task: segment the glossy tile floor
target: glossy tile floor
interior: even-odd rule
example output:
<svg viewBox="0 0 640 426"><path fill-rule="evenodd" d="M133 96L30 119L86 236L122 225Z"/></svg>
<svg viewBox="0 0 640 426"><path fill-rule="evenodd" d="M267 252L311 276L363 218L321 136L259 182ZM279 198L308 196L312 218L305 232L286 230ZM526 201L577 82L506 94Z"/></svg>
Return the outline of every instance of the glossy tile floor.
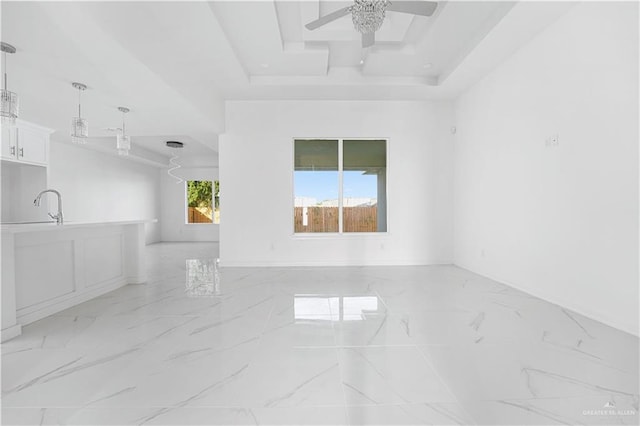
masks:
<svg viewBox="0 0 640 426"><path fill-rule="evenodd" d="M638 424L638 339L632 336L454 266L398 267L217 269L215 244L156 244L148 247L149 283L128 286L25 327L22 336L2 345L2 419L4 424L525 424Z"/></svg>

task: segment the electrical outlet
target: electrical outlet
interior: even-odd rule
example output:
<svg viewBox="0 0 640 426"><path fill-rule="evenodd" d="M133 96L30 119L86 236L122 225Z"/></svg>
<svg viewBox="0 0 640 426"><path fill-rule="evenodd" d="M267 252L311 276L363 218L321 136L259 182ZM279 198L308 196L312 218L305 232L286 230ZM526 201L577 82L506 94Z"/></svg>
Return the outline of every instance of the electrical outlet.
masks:
<svg viewBox="0 0 640 426"><path fill-rule="evenodd" d="M554 134L554 135L548 137L545 141L545 146L548 147L558 147L559 145L559 136L558 134Z"/></svg>

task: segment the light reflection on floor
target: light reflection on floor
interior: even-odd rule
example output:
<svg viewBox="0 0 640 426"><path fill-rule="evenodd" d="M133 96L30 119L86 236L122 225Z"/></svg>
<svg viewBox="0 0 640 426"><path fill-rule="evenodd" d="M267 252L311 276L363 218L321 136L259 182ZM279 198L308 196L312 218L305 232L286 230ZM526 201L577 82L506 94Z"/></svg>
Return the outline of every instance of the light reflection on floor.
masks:
<svg viewBox="0 0 640 426"><path fill-rule="evenodd" d="M294 296L294 320L299 321L360 321L365 319L364 315L368 313L379 313L379 299L375 296L357 296L311 295L302 294ZM219 258L207 258L203 259L185 259L186 270L185 293L191 297L213 297L221 295L219 265Z"/></svg>
<svg viewBox="0 0 640 426"><path fill-rule="evenodd" d="M219 258L209 258L207 259L186 259L186 274L185 291L188 296L193 297L213 297L221 294L220 287L219 262Z"/></svg>
<svg viewBox="0 0 640 426"><path fill-rule="evenodd" d="M336 296L314 295L294 295L294 316L296 321L301 320L330 321L359 321L365 319L363 314L370 313L378 313L378 298L374 296Z"/></svg>

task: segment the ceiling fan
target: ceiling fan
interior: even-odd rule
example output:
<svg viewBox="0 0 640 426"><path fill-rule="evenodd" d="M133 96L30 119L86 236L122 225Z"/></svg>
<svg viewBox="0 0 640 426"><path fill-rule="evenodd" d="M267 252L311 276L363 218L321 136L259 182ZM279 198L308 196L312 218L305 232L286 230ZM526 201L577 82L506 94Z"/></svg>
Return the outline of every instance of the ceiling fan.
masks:
<svg viewBox="0 0 640 426"><path fill-rule="evenodd" d="M371 47L375 42L375 33L381 26L386 15L386 11L398 12L424 16L431 16L436 10L438 3L430 1L384 0L354 0L354 4L340 9L319 18L305 25L307 29L314 30L326 24L351 13L353 22L355 29L362 34L362 47Z"/></svg>

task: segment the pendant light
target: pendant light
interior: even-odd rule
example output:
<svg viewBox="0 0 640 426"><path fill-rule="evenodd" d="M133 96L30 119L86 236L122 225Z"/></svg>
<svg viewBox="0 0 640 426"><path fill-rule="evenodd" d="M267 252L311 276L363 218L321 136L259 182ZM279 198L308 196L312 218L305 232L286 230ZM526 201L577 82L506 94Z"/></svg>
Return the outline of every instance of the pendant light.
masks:
<svg viewBox="0 0 640 426"><path fill-rule="evenodd" d="M16 93L12 92L7 89L6 56L7 53L12 54L16 52L16 48L13 46L4 42L0 42L0 49L3 53L3 62L5 66L3 85L1 93L1 99L0 114L3 123L15 124L15 121L18 116L19 105L18 104L18 97Z"/></svg>
<svg viewBox="0 0 640 426"><path fill-rule="evenodd" d="M84 144L87 142L88 134L88 124L87 120L81 117L81 105L80 98L83 91L87 89L87 86L81 83L73 82L72 85L74 88L78 89L78 117L73 117L71 123L71 139L73 143L80 144Z"/></svg>
<svg viewBox="0 0 640 426"><path fill-rule="evenodd" d="M117 135L117 143L116 147L119 155L125 156L129 154L129 151L131 147L131 141L130 136L126 136L125 124L125 120L124 118L126 113L130 111L127 107L118 107L118 110L122 112L123 117L122 118L122 133Z"/></svg>

